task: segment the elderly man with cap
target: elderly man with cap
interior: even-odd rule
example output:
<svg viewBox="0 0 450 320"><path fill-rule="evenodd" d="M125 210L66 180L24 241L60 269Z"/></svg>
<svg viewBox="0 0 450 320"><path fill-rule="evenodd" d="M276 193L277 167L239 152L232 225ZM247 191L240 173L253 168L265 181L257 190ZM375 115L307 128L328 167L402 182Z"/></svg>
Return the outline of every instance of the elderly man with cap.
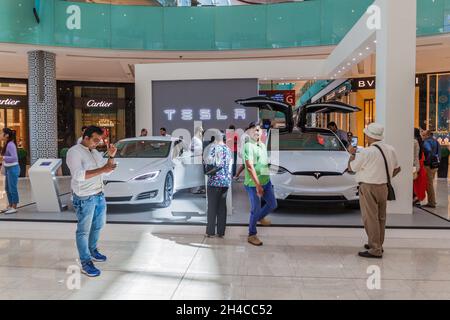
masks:
<svg viewBox="0 0 450 320"><path fill-rule="evenodd" d="M383 142L384 127L377 123L371 123L364 129L364 133L367 137L369 146L357 154L354 148L350 146L349 150L352 154L349 161L348 167L349 171L356 173L355 177L359 185L359 199L364 226L368 237L368 243L364 246L367 251L359 252L359 256L367 258L382 258L385 233L386 213L386 209L388 197L388 179L387 174L390 174L390 179L396 176L400 171L398 163L396 153L393 147ZM386 170L386 164L384 158L386 159L388 170Z"/></svg>

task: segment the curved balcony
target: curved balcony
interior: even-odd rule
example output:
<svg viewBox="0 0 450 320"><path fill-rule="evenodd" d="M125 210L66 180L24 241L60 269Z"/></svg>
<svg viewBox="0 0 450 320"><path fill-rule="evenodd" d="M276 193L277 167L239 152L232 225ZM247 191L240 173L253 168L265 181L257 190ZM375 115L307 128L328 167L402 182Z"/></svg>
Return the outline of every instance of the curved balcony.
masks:
<svg viewBox="0 0 450 320"><path fill-rule="evenodd" d="M149 5L131 5L95 4L81 1L74 2L58 0L38 0L37 20L33 14L34 0L2 0L2 9L0 13L0 42L5 42L36 45L138 50L174 50L178 51L197 50L239 50L284 48L333 45L338 43L352 27L373 0L317 0L265 5L215 6L189 7L169 7ZM450 0L418 0L418 36L436 35L450 32Z"/></svg>

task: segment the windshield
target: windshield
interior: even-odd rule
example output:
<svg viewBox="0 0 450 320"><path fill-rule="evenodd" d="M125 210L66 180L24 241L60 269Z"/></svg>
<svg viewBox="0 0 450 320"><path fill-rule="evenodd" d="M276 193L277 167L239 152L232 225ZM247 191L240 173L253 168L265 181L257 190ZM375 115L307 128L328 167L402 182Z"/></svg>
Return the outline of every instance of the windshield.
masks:
<svg viewBox="0 0 450 320"><path fill-rule="evenodd" d="M116 158L165 158L169 155L171 143L170 141L144 140L134 140L132 141L119 141L116 146L118 150L117 151Z"/></svg>
<svg viewBox="0 0 450 320"><path fill-rule="evenodd" d="M287 134L279 134L279 151L344 151L346 150L342 144L336 136L332 132L327 133L321 132L295 132ZM269 148L272 148L272 143L269 143Z"/></svg>

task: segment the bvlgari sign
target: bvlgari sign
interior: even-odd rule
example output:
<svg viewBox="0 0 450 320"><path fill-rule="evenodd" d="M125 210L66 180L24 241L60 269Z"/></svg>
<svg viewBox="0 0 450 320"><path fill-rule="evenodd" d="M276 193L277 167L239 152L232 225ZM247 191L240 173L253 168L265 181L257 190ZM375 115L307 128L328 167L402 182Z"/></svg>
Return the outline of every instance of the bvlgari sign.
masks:
<svg viewBox="0 0 450 320"><path fill-rule="evenodd" d="M12 96L0 95L0 107L26 107L26 101L27 97L25 96Z"/></svg>

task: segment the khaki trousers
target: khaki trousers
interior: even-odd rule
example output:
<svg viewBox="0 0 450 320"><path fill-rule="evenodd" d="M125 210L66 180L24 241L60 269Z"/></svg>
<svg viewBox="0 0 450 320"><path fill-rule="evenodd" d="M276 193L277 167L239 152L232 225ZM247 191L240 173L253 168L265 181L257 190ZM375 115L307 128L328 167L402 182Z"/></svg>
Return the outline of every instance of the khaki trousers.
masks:
<svg viewBox="0 0 450 320"><path fill-rule="evenodd" d="M438 170L438 168L432 170L429 166L425 166L425 169L427 177L427 187L426 191L427 193L428 203L429 205L436 206L436 200L434 186L433 182L435 177Z"/></svg>
<svg viewBox="0 0 450 320"><path fill-rule="evenodd" d="M359 200L362 214L362 218L368 238L368 244L370 247L369 253L378 256L382 256L382 251L385 235L386 211L388 192L387 184L371 184L361 183L359 187Z"/></svg>

